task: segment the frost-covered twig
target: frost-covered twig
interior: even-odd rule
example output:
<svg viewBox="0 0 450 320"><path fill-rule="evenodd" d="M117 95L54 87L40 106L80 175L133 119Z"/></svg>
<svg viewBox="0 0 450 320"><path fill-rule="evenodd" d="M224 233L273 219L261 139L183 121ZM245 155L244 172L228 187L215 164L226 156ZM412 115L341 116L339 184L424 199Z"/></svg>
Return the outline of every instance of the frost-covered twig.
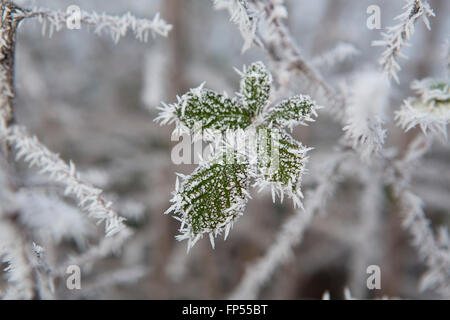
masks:
<svg viewBox="0 0 450 320"><path fill-rule="evenodd" d="M420 286L423 291L429 289L438 291L444 298L450 298L450 243L448 233L446 228L439 229L438 236L436 237L423 210L423 201L416 195L409 191L404 191L400 197L400 202L404 217L403 225L411 234L413 238L412 242L418 249L420 258L424 260L429 270L422 277Z"/></svg>
<svg viewBox="0 0 450 320"><path fill-rule="evenodd" d="M340 153L333 159L331 159L324 169L316 187L306 195L305 205L305 209L297 212L284 223L274 242L264 255L253 264L248 266L243 278L237 287L229 296L230 299L256 299L261 288L270 278L278 266L285 262L289 258L291 254L292 247L299 244L307 227L310 225L314 214L325 206L327 200L333 193L340 176L339 171L340 166L347 156L347 153Z"/></svg>
<svg viewBox="0 0 450 320"><path fill-rule="evenodd" d="M246 51L251 47L253 43L259 41L256 35L256 31L258 20L258 16L257 12L251 12L248 5L247 0L213 0L214 6L217 10L226 9L230 12L230 21L237 25L242 36L244 40L244 44L242 50L242 54Z"/></svg>
<svg viewBox="0 0 450 320"><path fill-rule="evenodd" d="M51 36L55 31L59 31L67 25L68 21L72 22L79 17L80 23L94 27L94 33L99 34L105 32L110 34L114 42L118 42L121 37L125 36L128 30L131 30L139 41L147 42L150 35L158 35L166 37L172 28L171 24L168 24L161 18L159 13L155 14L154 19L143 19L137 18L129 13L119 16L114 16L92 12L80 11L78 17L75 13L39 8L24 10L23 14L18 16L21 18L30 18L37 17L42 25L42 33Z"/></svg>
<svg viewBox="0 0 450 320"><path fill-rule="evenodd" d="M406 131L418 125L425 134L429 132L443 140L447 140L447 125L450 121L450 83L449 79L436 79L428 78L420 81L414 81L410 87L420 96L418 98L412 97L406 99L400 109L395 114L395 118L400 126Z"/></svg>
<svg viewBox="0 0 450 320"><path fill-rule="evenodd" d="M421 18L428 29L430 29L430 24L428 18L435 15L432 9L426 0L404 0L408 3L402 8L406 10L394 19L400 21L400 23L392 27L388 27L386 33L382 33L383 40L372 41L372 45L385 47L385 49L380 60L380 64L384 72L394 79L399 84L398 72L401 68L397 61L397 58L407 58L401 51L402 47L409 45L405 42L411 37L414 32L414 25L417 19Z"/></svg>
<svg viewBox="0 0 450 320"><path fill-rule="evenodd" d="M333 48L316 57L311 60L311 65L317 68L323 68L330 67L348 59L350 59L360 54L360 50L359 50L352 44L344 42L339 43Z"/></svg>
<svg viewBox="0 0 450 320"><path fill-rule="evenodd" d="M313 65L308 62L304 57L301 51L293 39L289 31L283 21L287 16L287 11L282 0L264 0L260 1L250 0L246 1L236 0L220 0L215 2L229 5L222 5L217 8L224 8L232 6L239 6L239 10L233 10L236 21L240 21L239 24L244 24L248 17L252 17L252 27L257 31L250 33L243 33L246 44L254 41L265 50L274 63L281 64L283 70L290 72L296 72L304 76L311 82L314 87L322 89L329 100L335 105L342 107L343 103L342 97L336 94L335 90L328 85ZM258 16L258 21L262 21L265 26L264 31L258 31L257 26L254 18Z"/></svg>
<svg viewBox="0 0 450 320"><path fill-rule="evenodd" d="M345 126L343 129L345 132L345 137L349 139L354 149L359 152L364 161L369 161L372 155L377 155L381 150L385 140L386 135L386 131L383 127L387 107L389 87L388 83L380 73L372 71L365 71L357 74L352 82L352 87L346 108Z"/></svg>
<svg viewBox="0 0 450 320"><path fill-rule="evenodd" d="M13 100L15 96L14 79L14 71L15 45L16 29L22 18L17 18L15 14L22 13L21 9L17 8L11 1L2 1L1 6L0 19L1 23L0 28L0 139L5 133L5 129L14 122Z"/></svg>
<svg viewBox="0 0 450 320"><path fill-rule="evenodd" d="M330 98L337 96L334 91L322 78L320 74L304 57L300 49L292 37L288 29L282 20L288 16L282 0L272 0L258 1L252 0L253 3L263 11L269 29L264 33L262 41L270 57L275 61L282 61L286 66L289 71L296 71L306 76L311 83L316 86L323 89L326 95Z"/></svg>
<svg viewBox="0 0 450 320"><path fill-rule="evenodd" d="M73 195L82 209L88 213L90 217L97 219L99 223L105 222L105 234L108 236L114 235L126 227L123 223L124 219L117 214L111 207L112 203L105 200L100 189L96 188L82 180L73 163L66 164L58 155L52 152L42 144L39 141L35 136L30 136L25 128L17 125L9 127L6 140L17 149L16 160L22 158L28 163L30 167L36 166L42 174L46 174L54 181L64 185L66 195Z"/></svg>
<svg viewBox="0 0 450 320"><path fill-rule="evenodd" d="M421 280L421 289L425 290L430 289L435 290L446 298L450 297L450 243L447 231L444 227L439 230L438 237L436 237L423 210L423 202L418 196L409 190L412 166L416 165L419 160L424 156L431 146L431 139L419 134L417 137L410 142L409 147L403 158L394 163L397 172L397 176L393 183L394 191L402 210L404 227L409 230L413 238L413 245L417 247L420 256L426 263L428 270Z"/></svg>

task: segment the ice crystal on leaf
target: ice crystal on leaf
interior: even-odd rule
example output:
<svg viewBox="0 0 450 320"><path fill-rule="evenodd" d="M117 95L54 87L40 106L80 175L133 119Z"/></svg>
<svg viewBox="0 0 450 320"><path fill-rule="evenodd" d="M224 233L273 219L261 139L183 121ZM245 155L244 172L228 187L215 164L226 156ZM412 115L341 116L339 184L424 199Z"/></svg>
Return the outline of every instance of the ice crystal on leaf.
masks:
<svg viewBox="0 0 450 320"><path fill-rule="evenodd" d="M244 211L248 198L250 198L249 187L252 180L254 186L260 189L271 187L274 202L277 195L282 201L285 195L292 199L295 206L301 207L302 194L300 189L301 177L305 170L308 149L286 132L284 128L306 123L306 121L314 121L318 107L312 99L306 96L300 95L284 100L270 110L269 105L272 77L262 62L256 62L238 72L241 76L240 91L234 99L203 88L203 84L180 97L177 103L169 105L165 104L160 108L160 114L155 120L163 124L176 123L176 130L195 134L209 132L202 137L209 141L211 131L227 136L218 143L211 160L202 162L198 168L189 176L183 178L180 186L178 179L172 200L173 204L165 213L173 212L175 218L181 222L179 240L188 239L188 250L205 234L208 234L213 248L215 237L224 232L226 238L234 222Z"/></svg>

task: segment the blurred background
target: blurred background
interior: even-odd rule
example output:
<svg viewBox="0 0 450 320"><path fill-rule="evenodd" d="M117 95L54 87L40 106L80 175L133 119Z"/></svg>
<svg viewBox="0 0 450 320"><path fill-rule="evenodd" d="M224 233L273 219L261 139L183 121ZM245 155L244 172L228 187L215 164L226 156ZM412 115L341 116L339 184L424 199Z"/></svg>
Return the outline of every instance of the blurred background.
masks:
<svg viewBox="0 0 450 320"><path fill-rule="evenodd" d="M218 238L214 251L206 238L202 240L186 255L186 243L174 240L179 225L177 221L162 213L168 208L177 172L190 173L196 166L172 164L171 148L178 142L171 141L172 126L161 127L154 122L160 102L176 102L176 97L206 80L206 87L231 95L238 90L239 75L232 69L259 60L268 61L261 48L254 47L241 55L243 41L237 28L231 23L227 11L215 11L210 0L135 0L131 1L105 0L54 0L24 1L17 2L26 7L45 7L64 10L73 3L83 10L118 15L129 12L139 17L153 17L159 10L164 19L174 27L167 38L159 37L142 44L129 35L114 44L109 35L97 36L85 26L78 30L63 30L50 37L42 36L38 21L28 20L19 27L16 64L17 98L17 118L46 145L67 160L72 159L86 179L103 189L136 234L120 250L83 268L82 290L68 291L61 281L56 283L58 297L64 299L94 298L99 299L219 299L227 297L239 283L247 267L263 255L274 239L284 221L296 212L289 201L272 203L270 194L254 192L244 215L238 220L226 241ZM327 289L333 298L342 298L345 286L357 297L367 298L386 296L408 298L435 298L434 293L418 291L418 282L425 269L401 224L398 209L385 203L375 237L371 237L367 253L370 264L380 265L382 272L381 290L367 291L365 267L357 263L362 247L349 236L360 228L358 216L362 207L355 204L361 192L359 183L350 173L341 183L327 208L327 215L315 217L300 246L296 246L290 259L279 267L258 296L262 299L320 299ZM403 1L318 0L314 1L287 1L288 14L287 25L307 58L312 59L343 42L353 44L361 53L323 71L324 77L337 87L351 77L354 72L369 67L375 68L383 48L371 47L371 42L380 38L380 30L368 30L366 8L372 4L381 6L381 28L395 24L393 18L402 12ZM450 27L450 1L429 0L438 16L431 19L431 32L418 21L411 48L404 49L410 60L401 60L400 85L393 84L389 101L390 115L400 107L403 99L413 94L409 86L413 79L445 76L446 50ZM57 218L62 209L43 204L30 206L30 213L40 224L36 223L36 238L55 237L52 260L57 261L85 250L102 236L102 230L78 212L72 213L72 219ZM414 177L413 188L425 201L427 215L435 225L448 225L450 215L450 146L437 142ZM343 129L327 114L322 112L315 124L294 130L294 136L308 146L313 147L303 187L306 191L313 184L308 178L333 149ZM406 134L389 120L387 146L404 147L414 132ZM29 170L23 170L24 184L46 194L58 194L59 190L50 188ZM71 202L67 206L76 210Z"/></svg>

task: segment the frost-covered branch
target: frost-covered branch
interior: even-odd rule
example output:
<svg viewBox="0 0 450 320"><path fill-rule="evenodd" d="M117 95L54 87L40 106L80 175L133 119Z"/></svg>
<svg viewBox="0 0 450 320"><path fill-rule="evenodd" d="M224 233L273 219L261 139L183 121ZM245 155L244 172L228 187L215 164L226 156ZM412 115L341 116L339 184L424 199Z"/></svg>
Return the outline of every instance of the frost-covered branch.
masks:
<svg viewBox="0 0 450 320"><path fill-rule="evenodd" d="M158 35L166 37L172 28L171 24L167 24L158 12L152 19L145 19L137 18L129 13L119 16L114 16L92 12L81 11L77 13L55 10L39 8L33 9L26 9L18 16L21 18L30 18L37 17L42 25L42 33L51 36L55 31L59 31L65 27L68 23L73 23L75 18L79 18L80 23L93 27L96 34L100 34L103 32L110 34L114 42L117 42L130 30L140 42L147 42L150 35Z"/></svg>
<svg viewBox="0 0 450 320"><path fill-rule="evenodd" d="M99 223L105 222L105 235L110 236L116 234L126 227L123 223L124 219L117 214L111 207L112 203L105 200L100 189L96 188L82 180L73 162L66 163L56 154L52 152L46 147L34 136L30 136L24 127L15 125L7 129L9 130L5 140L17 150L16 157L16 161L22 158L32 167L37 167L42 174L46 174L54 181L65 186L65 194L74 196L82 209L88 213L90 217L98 220Z"/></svg>
<svg viewBox="0 0 450 320"><path fill-rule="evenodd" d="M413 245L417 247L421 260L422 258L429 269L422 278L421 283L421 289L425 290L428 289L435 290L447 299L450 295L450 242L446 228L440 228L437 238L423 209L423 203L421 199L409 189L412 169L431 147L431 139L419 134L417 137L410 142L408 150L402 159L398 160L394 163L397 172L396 177L393 182L394 191L397 199L398 199L403 217L403 226L409 231L413 238Z"/></svg>
<svg viewBox="0 0 450 320"><path fill-rule="evenodd" d="M251 47L253 43L259 41L257 37L256 32L258 21L258 13L249 10L249 6L247 0L213 0L214 6L217 10L227 9L230 14L230 21L237 25L242 36L244 40L244 43L242 49L242 54L246 51Z"/></svg>
<svg viewBox="0 0 450 320"><path fill-rule="evenodd" d="M394 79L399 84L398 71L402 69L397 61L398 58L407 58L401 51L403 47L408 45L407 41L410 39L414 32L414 26L416 21L421 18L428 29L430 29L430 24L428 18L435 15L432 9L426 0L404 0L408 3L402 8L406 11L394 18L400 21L397 25L387 28L387 32L382 33L383 40L372 41L372 45L385 47L380 60L380 64L384 72Z"/></svg>
<svg viewBox="0 0 450 320"><path fill-rule="evenodd" d="M411 86L413 90L415 90L419 97L412 97L405 99L403 104L400 109L395 114L395 118L400 126L406 131L418 125L426 135L429 131L443 140L447 140L447 125L450 121L450 84L449 79L436 79L429 78L419 81L414 81Z"/></svg>
<svg viewBox="0 0 450 320"><path fill-rule="evenodd" d="M22 18L17 18L16 14L23 12L10 1L2 1L1 6L0 19L1 23L0 28L0 139L5 133L5 129L14 122L13 100L15 96L14 79L14 69L15 47L16 29Z"/></svg>
<svg viewBox="0 0 450 320"><path fill-rule="evenodd" d="M437 237L435 235L423 210L423 201L416 195L409 191L404 191L400 197L400 202L404 217L403 226L409 231L413 239L412 244L417 247L420 258L424 260L428 268L428 270L422 278L420 286L422 290L435 290L440 293L443 297L450 298L450 242L447 230L446 228L440 228Z"/></svg>
<svg viewBox="0 0 450 320"><path fill-rule="evenodd" d="M342 97L336 94L335 90L328 85L314 66L307 61L292 37L288 29L284 24L283 19L287 18L287 9L285 8L283 0L264 0L260 1L250 0L219 0L215 0L216 3L221 5L215 7L220 9L233 7L238 9L231 10L234 20L245 25L248 17L252 17L252 28L256 29L250 33L242 33L246 43L250 43L255 42L265 50L274 63L280 64L282 70L297 73L306 77L315 87L323 90L327 98L337 105L342 106L343 104ZM255 16L259 22L264 23L264 30L258 30Z"/></svg>
<svg viewBox="0 0 450 320"><path fill-rule="evenodd" d="M316 57L311 60L311 64L316 68L324 68L333 66L344 61L352 58L360 54L360 50L358 50L352 43L340 42L333 48Z"/></svg>

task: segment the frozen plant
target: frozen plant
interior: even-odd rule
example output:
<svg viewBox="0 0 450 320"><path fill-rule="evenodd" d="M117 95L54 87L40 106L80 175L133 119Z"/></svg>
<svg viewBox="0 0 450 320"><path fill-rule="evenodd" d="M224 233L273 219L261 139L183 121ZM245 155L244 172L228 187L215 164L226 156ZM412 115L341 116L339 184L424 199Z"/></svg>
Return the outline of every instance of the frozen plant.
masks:
<svg viewBox="0 0 450 320"><path fill-rule="evenodd" d="M181 176L183 180L181 184L177 180L171 207L165 213L172 212L181 223L179 240L188 239L188 250L205 234L208 234L213 248L215 237L224 232L226 238L235 220L243 213L247 201L250 197L249 191L250 181L254 181L253 185L260 188L270 187L274 201L277 194L282 200L285 194L293 200L295 206L301 206L302 194L300 188L302 174L305 170L307 148L293 138L285 129L312 121L317 114L318 105L307 96L298 95L284 100L274 106L269 105L272 77L261 62L255 62L241 72L240 91L234 99L199 86L183 95L176 104L162 105L160 115L155 119L162 124L176 123L176 130L195 134L202 133L208 138L214 135L237 133L242 137L250 137L251 141L247 149L241 147L245 139L234 144L228 139L220 143L209 160L205 159L190 176Z"/></svg>
<svg viewBox="0 0 450 320"><path fill-rule="evenodd" d="M450 84L448 79L436 79L428 78L420 81L414 81L410 87L416 92L419 97L410 97L406 99L400 109L396 111L395 118L400 126L407 131L418 125L425 134L430 131L435 135L445 140L447 139L447 125L450 120Z"/></svg>
<svg viewBox="0 0 450 320"><path fill-rule="evenodd" d="M124 219L112 208L112 202L105 199L102 190L83 180L72 161L67 163L57 154L51 151L34 136L30 135L25 127L17 123L15 115L15 62L16 32L21 22L37 16L43 25L43 33L57 31L64 27L69 19L73 18L70 14L59 11L23 8L8 0L1 0L0 17L0 139L2 143L1 158L1 170L9 173L1 177L1 188L8 190L10 204L0 203L0 260L7 264L7 288L0 288L0 297L7 299L53 298L55 291L52 284L54 279L64 275L66 264L50 266L45 259L45 247L38 246L34 243L35 238L45 239L45 244L50 246L57 245L61 238L74 238L80 245L86 240L88 228L79 217L79 209L85 212L92 218L105 225L105 237L98 246L92 246L83 254L71 260L78 260L78 265L82 266L86 263L102 257L124 244L132 232L125 224ZM94 27L97 35L106 29L116 43L130 28L138 40L146 42L151 33L166 36L171 28L158 14L151 20L139 19L129 14L119 17L81 11L79 19L81 23ZM42 192L22 185L11 174L15 171L13 152L16 160L23 159L29 166L38 168L40 173L47 176L56 186L62 186L65 195L73 198L80 209L75 208L55 198L46 197ZM58 211L65 211L56 218L51 216ZM32 214L36 210L40 211L36 214Z"/></svg>
<svg viewBox="0 0 450 320"><path fill-rule="evenodd" d="M100 14L93 12L81 11L77 14L81 23L94 28L94 32L99 35L103 32L109 33L116 44L121 37L125 36L128 30L131 30L139 41L147 42L150 34L154 36L157 34L166 37L171 29L171 25L166 23L164 19L160 18L160 14L156 13L153 19L141 19L134 16L129 12L121 16L112 16L104 13ZM16 14L18 19L37 17L42 25L42 31L43 35L47 34L51 37L55 31L59 31L66 26L68 21L74 21L74 13L41 8L36 8L32 9L26 9Z"/></svg>
<svg viewBox="0 0 450 320"><path fill-rule="evenodd" d="M372 45L385 47L380 60L380 64L383 70L388 76L393 78L399 84L398 72L401 68L397 60L399 58L408 58L401 51L403 47L408 45L407 41L410 39L414 32L415 23L420 17L428 29L431 28L428 18L436 15L426 0L404 0L408 3L402 8L406 10L401 14L394 18L400 21L397 25L387 28L387 32L382 33L383 40L373 41Z"/></svg>

